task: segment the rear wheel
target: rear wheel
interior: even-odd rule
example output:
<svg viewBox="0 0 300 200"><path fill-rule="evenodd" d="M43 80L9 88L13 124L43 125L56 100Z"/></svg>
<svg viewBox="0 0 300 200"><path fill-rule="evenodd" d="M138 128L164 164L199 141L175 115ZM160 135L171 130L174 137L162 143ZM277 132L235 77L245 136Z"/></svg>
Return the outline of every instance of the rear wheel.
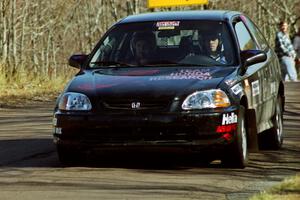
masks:
<svg viewBox="0 0 300 200"><path fill-rule="evenodd" d="M273 127L268 130L265 132L260 134L259 137L259 143L261 148L277 150L281 148L282 147L283 139L283 124L282 105L282 101L280 97L278 97L277 100L276 104L275 113L273 117L272 118Z"/></svg>
<svg viewBox="0 0 300 200"><path fill-rule="evenodd" d="M245 117L245 110L244 106L240 106L240 108L238 116L238 129L237 129L234 142L230 145L226 153L222 159L222 164L227 167L241 168L245 168L247 166L248 162L248 154L247 137L247 133Z"/></svg>

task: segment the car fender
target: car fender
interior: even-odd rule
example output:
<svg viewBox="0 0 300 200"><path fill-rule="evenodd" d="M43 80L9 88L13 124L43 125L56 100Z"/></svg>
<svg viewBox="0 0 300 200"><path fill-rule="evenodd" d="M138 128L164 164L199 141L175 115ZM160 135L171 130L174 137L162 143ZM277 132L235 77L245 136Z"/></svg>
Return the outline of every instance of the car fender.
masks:
<svg viewBox="0 0 300 200"><path fill-rule="evenodd" d="M248 90L247 92L247 87L243 86L241 91L237 94L235 96L238 100L239 105L243 105L246 109L245 111L246 119L246 123L248 139L248 147L250 152L256 152L259 150L258 145L258 134L256 118L256 110L249 105L248 96L247 94L250 94ZM231 91L234 93L235 88L234 87L239 84L241 84L242 83L238 83L231 87Z"/></svg>
<svg viewBox="0 0 300 200"><path fill-rule="evenodd" d="M256 122L256 114L255 109L246 109L246 120L247 124L248 142L248 147L250 152L257 152L259 151L258 142L258 134Z"/></svg>
<svg viewBox="0 0 300 200"><path fill-rule="evenodd" d="M258 152L259 149L258 144L258 134L256 116L256 111L254 108L250 108L248 100L246 93L248 92L244 91L240 93L240 105L242 105L246 108L245 113L246 119L246 123L248 139L248 150L251 152Z"/></svg>

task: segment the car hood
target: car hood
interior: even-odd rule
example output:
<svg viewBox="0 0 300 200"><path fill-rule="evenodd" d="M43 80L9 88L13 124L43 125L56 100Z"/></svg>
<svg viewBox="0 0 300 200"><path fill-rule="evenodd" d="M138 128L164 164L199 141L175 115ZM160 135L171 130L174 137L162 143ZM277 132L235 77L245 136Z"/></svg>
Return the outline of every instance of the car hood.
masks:
<svg viewBox="0 0 300 200"><path fill-rule="evenodd" d="M90 97L95 95L103 99L122 98L132 99L147 98L160 98L179 97L183 95L189 94L195 91L209 89L217 88L221 81L229 74L233 72L236 68L232 67L211 67L209 68L112 68L93 70L85 70L78 74L70 84L67 91L73 91L88 94Z"/></svg>

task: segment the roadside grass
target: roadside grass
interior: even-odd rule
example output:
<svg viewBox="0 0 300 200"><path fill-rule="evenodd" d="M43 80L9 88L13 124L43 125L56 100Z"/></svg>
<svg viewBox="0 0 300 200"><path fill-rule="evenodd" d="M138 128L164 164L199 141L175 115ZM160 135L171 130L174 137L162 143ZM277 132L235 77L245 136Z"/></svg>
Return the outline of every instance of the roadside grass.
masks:
<svg viewBox="0 0 300 200"><path fill-rule="evenodd" d="M280 184L275 186L270 189L260 193L250 198L250 200L299 200L300 198L300 174L297 174L296 176L286 179L281 183Z"/></svg>
<svg viewBox="0 0 300 200"><path fill-rule="evenodd" d="M19 66L18 70L14 73L13 77L8 75L7 74L4 69L8 68L7 66L0 63L0 107L19 107L28 104L34 104L39 102L54 101L64 88L69 80L77 73L78 73L78 69L70 68L67 66L62 67L60 71L56 71L57 75L53 79L53 73L51 79L51 74L39 75L34 74L29 72L28 67L24 66ZM40 71L39 74L43 74Z"/></svg>
<svg viewBox="0 0 300 200"><path fill-rule="evenodd" d="M54 101L59 94L63 89L65 85L69 79L67 78L61 77L51 80L25 80L27 79L12 81L6 81L0 78L0 107L16 107L37 102Z"/></svg>

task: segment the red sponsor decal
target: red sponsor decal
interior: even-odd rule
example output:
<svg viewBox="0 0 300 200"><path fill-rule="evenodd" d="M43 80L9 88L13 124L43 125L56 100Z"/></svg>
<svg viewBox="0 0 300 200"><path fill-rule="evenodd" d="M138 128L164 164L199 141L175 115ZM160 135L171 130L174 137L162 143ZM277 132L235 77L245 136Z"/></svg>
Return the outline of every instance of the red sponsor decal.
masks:
<svg viewBox="0 0 300 200"><path fill-rule="evenodd" d="M125 73L123 73L119 75L132 76L138 76L149 75L153 75L159 72L161 70L133 70Z"/></svg>
<svg viewBox="0 0 300 200"><path fill-rule="evenodd" d="M84 90L91 90L96 89L109 88L114 86L118 84L96 84L96 86L94 87L90 84L81 84L83 85L79 85L78 88Z"/></svg>
<svg viewBox="0 0 300 200"><path fill-rule="evenodd" d="M227 141L230 141L232 138L232 134L228 133L226 133L221 137L223 138Z"/></svg>
<svg viewBox="0 0 300 200"><path fill-rule="evenodd" d="M156 26L159 27L173 27L171 26L175 27L173 26L179 26L180 22L181 21L160 21L162 22L157 22Z"/></svg>
<svg viewBox="0 0 300 200"><path fill-rule="evenodd" d="M216 131L218 133L226 133L231 132L237 130L237 124L235 123L236 124L223 125L217 126Z"/></svg>
<svg viewBox="0 0 300 200"><path fill-rule="evenodd" d="M243 16L240 16L241 20L246 24L247 21L245 16L241 15Z"/></svg>
<svg viewBox="0 0 300 200"><path fill-rule="evenodd" d="M108 88L112 87L118 84L97 84L95 88L97 89Z"/></svg>
<svg viewBox="0 0 300 200"><path fill-rule="evenodd" d="M90 84L82 84L78 86L79 89L86 90L92 90L93 88L94 87Z"/></svg>

